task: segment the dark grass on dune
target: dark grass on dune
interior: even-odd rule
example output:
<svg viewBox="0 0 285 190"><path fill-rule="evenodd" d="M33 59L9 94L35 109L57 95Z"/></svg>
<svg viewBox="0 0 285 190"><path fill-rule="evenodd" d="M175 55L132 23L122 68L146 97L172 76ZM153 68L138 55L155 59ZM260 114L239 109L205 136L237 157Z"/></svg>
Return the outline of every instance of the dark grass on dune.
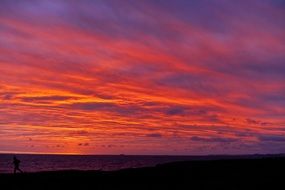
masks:
<svg viewBox="0 0 285 190"><path fill-rule="evenodd" d="M131 169L126 169L112 172L98 171L60 171L33 173L28 173L15 175L11 174L1 174L0 176L2 187L8 187L10 189L95 189L228 189L283 189L285 186L285 158L260 158L258 159L224 160L208 161L194 161L178 162L159 165L155 167L151 167Z"/></svg>

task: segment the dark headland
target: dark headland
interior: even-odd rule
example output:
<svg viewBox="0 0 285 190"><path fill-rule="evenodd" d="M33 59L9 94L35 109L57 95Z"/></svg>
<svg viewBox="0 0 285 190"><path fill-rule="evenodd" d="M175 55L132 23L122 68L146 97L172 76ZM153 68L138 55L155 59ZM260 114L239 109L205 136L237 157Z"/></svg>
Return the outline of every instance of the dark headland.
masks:
<svg viewBox="0 0 285 190"><path fill-rule="evenodd" d="M152 167L119 170L110 172L100 171L60 171L18 174L17 175L9 174L0 174L1 187L5 187L4 189L91 189L147 189L218 189L233 190L238 189L242 190L247 189L284 189L285 185L285 156L243 159L210 160L177 162L159 165Z"/></svg>

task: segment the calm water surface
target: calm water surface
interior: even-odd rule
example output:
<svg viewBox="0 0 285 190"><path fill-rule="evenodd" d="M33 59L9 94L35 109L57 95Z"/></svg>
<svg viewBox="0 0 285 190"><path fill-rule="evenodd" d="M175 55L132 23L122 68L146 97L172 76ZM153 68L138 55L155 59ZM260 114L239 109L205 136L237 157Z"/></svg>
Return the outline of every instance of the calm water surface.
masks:
<svg viewBox="0 0 285 190"><path fill-rule="evenodd" d="M113 170L117 170L125 168L133 168L150 166L154 166L158 164L176 161L190 160L194 157L186 156L126 156L120 155L114 156L98 155L94 156L70 155L17 155L17 158L21 160L21 164L20 166L23 171L28 172L48 171L59 170L68 170L72 169L77 170L103 170L108 171ZM0 154L0 173L11 173L13 170L13 165L12 163L13 155L7 154Z"/></svg>

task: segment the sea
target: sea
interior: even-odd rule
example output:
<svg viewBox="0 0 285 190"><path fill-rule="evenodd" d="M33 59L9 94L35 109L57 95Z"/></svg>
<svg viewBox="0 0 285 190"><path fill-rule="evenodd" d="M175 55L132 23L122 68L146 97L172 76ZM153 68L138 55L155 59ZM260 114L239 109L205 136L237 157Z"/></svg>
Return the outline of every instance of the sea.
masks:
<svg viewBox="0 0 285 190"><path fill-rule="evenodd" d="M69 170L96 170L111 171L123 169L128 168L149 167L165 163L179 161L184 161L189 160L194 158L186 156L140 156L118 155L41 155L25 154L21 154L16 157L21 161L20 168L25 172L37 172L46 171ZM13 173L13 154L0 154L0 173Z"/></svg>
<svg viewBox="0 0 285 190"><path fill-rule="evenodd" d="M154 156L148 155L144 156L126 155L44 155L22 154L18 154L17 157L21 162L19 167L25 172L38 172L47 171L70 170L94 170L111 171L123 169L128 168L151 167L156 165L161 164L180 161L201 160L210 160L231 159L254 158L265 157L269 157L264 155L238 156ZM0 173L13 173L13 154L0 154Z"/></svg>

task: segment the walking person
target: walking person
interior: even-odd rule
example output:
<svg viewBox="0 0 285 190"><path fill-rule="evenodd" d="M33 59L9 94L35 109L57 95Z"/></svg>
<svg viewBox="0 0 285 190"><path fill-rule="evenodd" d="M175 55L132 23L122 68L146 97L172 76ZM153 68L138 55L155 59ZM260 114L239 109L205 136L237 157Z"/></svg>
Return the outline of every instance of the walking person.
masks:
<svg viewBox="0 0 285 190"><path fill-rule="evenodd" d="M20 162L22 162L18 159L17 158L15 155L13 158L14 169L14 173L15 175L18 170L20 173L24 173L23 172L20 168Z"/></svg>

